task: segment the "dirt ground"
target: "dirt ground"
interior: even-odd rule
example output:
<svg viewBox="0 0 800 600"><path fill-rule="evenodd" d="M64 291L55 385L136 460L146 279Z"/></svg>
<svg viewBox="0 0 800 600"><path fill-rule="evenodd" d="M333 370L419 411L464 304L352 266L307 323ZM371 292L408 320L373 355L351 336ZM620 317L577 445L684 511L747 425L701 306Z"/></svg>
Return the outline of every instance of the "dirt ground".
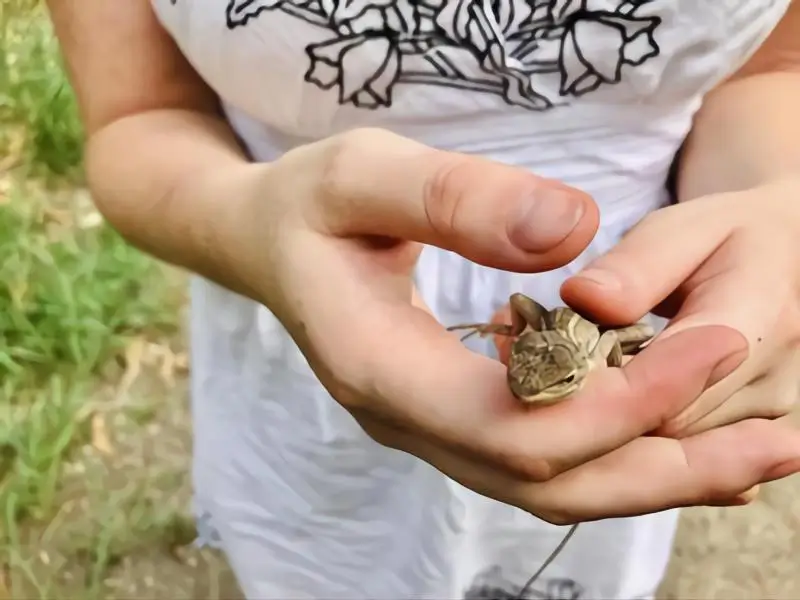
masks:
<svg viewBox="0 0 800 600"><path fill-rule="evenodd" d="M113 557L96 597L106 599L131 599L170 600L177 599L238 600L242 597L223 559L214 551L198 550L188 543L194 534L188 514L190 492L188 479L191 438L185 379L166 386L155 377L140 377L133 386L131 397L116 414L111 410L106 416L110 454L103 457L90 446L74 466L77 482L95 482L90 490L76 490L82 504L68 509L66 501L59 525L48 527L57 534L46 543L48 548L64 548L63 540L70 539L70 557L60 563L55 551L43 562L59 567L59 597L68 597L71 578L80 590L86 577L75 558L82 556L73 539L76 531L90 531L99 520L120 519L107 538L118 540L106 551ZM660 600L800 599L800 573L796 567L800 544L800 476L764 486L759 498L749 507L688 509L684 513L668 574L658 596ZM118 493L120 499L111 513L102 514L110 509L108 493ZM97 536L88 538L87 547L96 556ZM146 425L142 426L142 411L149 411ZM157 400L156 404L141 404L137 399ZM143 524L140 514L151 514ZM42 531L31 537L42 541ZM153 506L162 507L153 517Z"/></svg>
<svg viewBox="0 0 800 600"><path fill-rule="evenodd" d="M658 597L664 600L731 600L746 599L797 600L800 596L800 572L797 568L800 548L800 476L764 486L758 500L750 506L730 509L716 508L697 508L684 511L670 567Z"/></svg>
<svg viewBox="0 0 800 600"><path fill-rule="evenodd" d="M741 599L800 600L800 571L797 567L800 554L800 475L764 485L757 501L748 506L733 508L697 508L685 510L679 530L670 567L659 594L662 600L736 600ZM795 416L792 421L800 424L800 419Z"/></svg>
<svg viewBox="0 0 800 600"><path fill-rule="evenodd" d="M751 506L731 508L697 508L684 510L669 570L658 596L660 600L796 600L800 599L800 571L797 567L800 554L800 475L763 486L758 499ZM222 564L217 562L217 585L223 594L236 594L235 584Z"/></svg>

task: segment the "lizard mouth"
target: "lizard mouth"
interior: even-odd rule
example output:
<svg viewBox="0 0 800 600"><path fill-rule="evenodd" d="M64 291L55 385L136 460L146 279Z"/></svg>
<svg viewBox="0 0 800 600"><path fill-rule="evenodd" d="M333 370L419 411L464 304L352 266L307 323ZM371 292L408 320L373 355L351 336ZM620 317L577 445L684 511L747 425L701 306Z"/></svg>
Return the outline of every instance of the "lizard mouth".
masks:
<svg viewBox="0 0 800 600"><path fill-rule="evenodd" d="M533 388L515 380L509 379L509 387L512 393L517 399L526 404L552 404L564 399L578 391L580 385L573 383L569 383L557 384L544 389Z"/></svg>

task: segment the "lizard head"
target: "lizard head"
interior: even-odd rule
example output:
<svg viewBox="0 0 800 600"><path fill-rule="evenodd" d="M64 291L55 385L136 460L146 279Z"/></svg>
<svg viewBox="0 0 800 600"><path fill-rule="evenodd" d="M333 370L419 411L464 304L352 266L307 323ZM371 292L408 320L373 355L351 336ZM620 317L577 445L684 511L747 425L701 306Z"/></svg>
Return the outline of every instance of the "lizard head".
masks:
<svg viewBox="0 0 800 600"><path fill-rule="evenodd" d="M552 403L577 392L582 386L589 369L589 358L581 347L567 338L554 332L530 331L520 336L514 343L509 362L507 372L509 386L513 394L520 400L526 403Z"/></svg>

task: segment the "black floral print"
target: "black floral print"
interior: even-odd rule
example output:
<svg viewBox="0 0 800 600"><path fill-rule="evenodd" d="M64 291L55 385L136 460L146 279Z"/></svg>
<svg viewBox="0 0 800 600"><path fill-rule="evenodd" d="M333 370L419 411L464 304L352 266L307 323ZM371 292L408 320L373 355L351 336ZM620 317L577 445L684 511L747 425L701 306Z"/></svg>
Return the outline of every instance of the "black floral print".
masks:
<svg viewBox="0 0 800 600"><path fill-rule="evenodd" d="M603 84L612 84L620 82L623 65L637 66L660 53L654 38L654 31L661 21L659 17L637 18L634 14L636 9L646 2L622 1L615 11L591 11L579 8L574 5L586 5L586 0L582 1L559 2L562 10L553 16L556 23L560 23L563 29L560 38L559 67L561 78L560 94L578 96L595 90ZM593 39L604 39L619 50L614 60L594 61L592 56L584 53L582 49Z"/></svg>
<svg viewBox="0 0 800 600"><path fill-rule="evenodd" d="M369 109L391 107L396 86L409 84L442 86L497 95L510 105L536 111L548 110L602 87L620 82L625 68L637 67L661 53L654 34L661 21L659 16L639 16L639 8L659 0L228 0L225 17L229 30L245 27L266 11L280 11L330 32L330 39L305 47L309 63L304 80L324 90L336 91L340 104Z"/></svg>
<svg viewBox="0 0 800 600"><path fill-rule="evenodd" d="M463 596L464 600L580 600L584 598L585 590L581 585L572 579L562 578L543 579L540 586L533 586L524 591L524 595L520 595L521 586L508 580L500 566L495 565L478 574Z"/></svg>
<svg viewBox="0 0 800 600"><path fill-rule="evenodd" d="M545 596L547 600L581 600L584 596L584 590L582 586L572 579L562 578L554 578L546 581L546 591Z"/></svg>

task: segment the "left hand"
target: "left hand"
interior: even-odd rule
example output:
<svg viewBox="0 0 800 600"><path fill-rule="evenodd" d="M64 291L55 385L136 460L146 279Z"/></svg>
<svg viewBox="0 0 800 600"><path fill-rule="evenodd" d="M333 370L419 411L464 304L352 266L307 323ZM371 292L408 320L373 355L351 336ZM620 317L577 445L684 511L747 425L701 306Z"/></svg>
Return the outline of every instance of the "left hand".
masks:
<svg viewBox="0 0 800 600"><path fill-rule="evenodd" d="M749 344L748 358L728 376L701 394L693 403L668 419L653 434L681 438L723 425L749 419L774 419L788 414L800 398L800 178L775 182L745 191L711 195L661 209L642 220L616 246L562 286L561 295L567 304L605 324L629 324L652 312L671 319L666 329L654 340L654 344L683 330L704 325L725 325L742 332Z"/></svg>

